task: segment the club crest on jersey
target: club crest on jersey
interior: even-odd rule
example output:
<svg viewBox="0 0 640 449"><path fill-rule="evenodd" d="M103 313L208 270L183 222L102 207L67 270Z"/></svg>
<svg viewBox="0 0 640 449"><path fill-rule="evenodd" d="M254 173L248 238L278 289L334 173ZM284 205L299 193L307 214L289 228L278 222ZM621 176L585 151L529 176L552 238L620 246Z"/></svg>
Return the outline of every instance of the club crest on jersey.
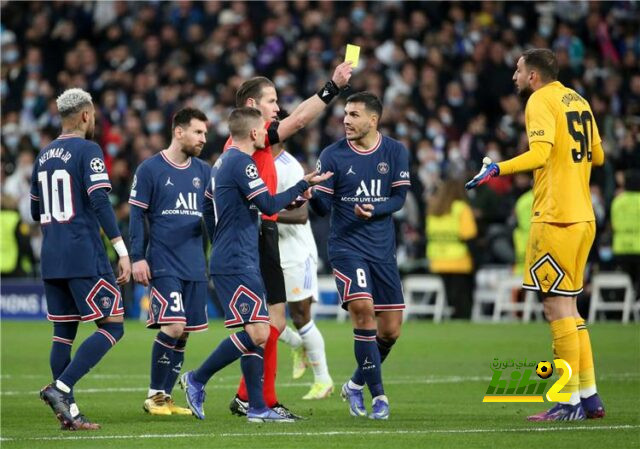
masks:
<svg viewBox="0 0 640 449"><path fill-rule="evenodd" d="M100 298L100 304L101 308L106 309L110 307L111 307L111 298L105 296Z"/></svg>
<svg viewBox="0 0 640 449"><path fill-rule="evenodd" d="M381 174L387 174L389 170L389 167L387 163L385 162L380 162L377 166L377 171Z"/></svg>
<svg viewBox="0 0 640 449"><path fill-rule="evenodd" d="M105 167L105 165L103 161L99 158L93 158L90 162L90 167L92 171L96 173L100 173L104 171Z"/></svg>
<svg viewBox="0 0 640 449"><path fill-rule="evenodd" d="M192 181L193 186L197 189L200 189L201 185L201 181L199 177L194 177Z"/></svg>
<svg viewBox="0 0 640 449"><path fill-rule="evenodd" d="M245 169L245 173L250 179L254 179L258 178L258 172L257 168L255 164L249 164Z"/></svg>
<svg viewBox="0 0 640 449"><path fill-rule="evenodd" d="M239 310L242 315L243 313L243 315L248 313L250 309L250 306L246 303L241 303L239 306Z"/></svg>

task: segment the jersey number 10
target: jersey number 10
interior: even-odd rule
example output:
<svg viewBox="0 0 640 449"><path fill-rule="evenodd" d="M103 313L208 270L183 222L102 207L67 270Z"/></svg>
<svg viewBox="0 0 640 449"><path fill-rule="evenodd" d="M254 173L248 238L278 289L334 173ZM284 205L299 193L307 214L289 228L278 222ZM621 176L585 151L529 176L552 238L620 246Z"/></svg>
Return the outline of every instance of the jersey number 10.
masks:
<svg viewBox="0 0 640 449"><path fill-rule="evenodd" d="M71 177L65 169L54 170L51 176L51 190L49 190L48 172L44 171L38 172L38 180L40 184L42 209L43 211L40 216L40 220L41 224L49 224L52 220L52 216L58 223L67 223L75 216L72 195Z"/></svg>
<svg viewBox="0 0 640 449"><path fill-rule="evenodd" d="M593 129L593 119L591 113L588 111L579 112L575 111L571 111L566 113L568 129L569 133L580 146L579 150L574 148L571 149L573 161L579 163L583 161L586 152L586 159L591 162L592 158L592 153L591 148ZM576 124L578 128L582 127L582 133L576 128Z"/></svg>

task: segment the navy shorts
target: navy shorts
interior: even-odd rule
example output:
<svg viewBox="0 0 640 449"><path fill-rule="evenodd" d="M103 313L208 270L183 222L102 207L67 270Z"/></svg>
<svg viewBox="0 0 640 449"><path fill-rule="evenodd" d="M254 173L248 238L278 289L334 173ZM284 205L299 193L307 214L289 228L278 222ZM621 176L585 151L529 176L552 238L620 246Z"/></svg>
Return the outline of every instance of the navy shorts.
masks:
<svg viewBox="0 0 640 449"><path fill-rule="evenodd" d="M120 316L124 314L124 310L121 293L115 279L113 273L84 278L44 279L44 286L48 310L47 319L54 322L77 321L93 321L112 316Z"/></svg>
<svg viewBox="0 0 640 449"><path fill-rule="evenodd" d="M247 273L227 275L217 275L215 274L211 276L220 304L225 312L225 327L230 328L239 327L249 323L254 323L258 322L269 323L269 318L266 306L265 289L260 273Z"/></svg>
<svg viewBox="0 0 640 449"><path fill-rule="evenodd" d="M343 308L348 311L348 303L354 300L363 299L373 300L374 308L376 312L403 310L405 307L401 281L396 263L385 263L373 262L357 258L345 258L331 261L336 284Z"/></svg>
<svg viewBox="0 0 640 449"><path fill-rule="evenodd" d="M151 280L149 316L146 325L150 328L158 328L166 324L185 324L184 332L196 332L205 330L209 327L206 307L207 297L207 281L187 281L174 277L158 277Z"/></svg>

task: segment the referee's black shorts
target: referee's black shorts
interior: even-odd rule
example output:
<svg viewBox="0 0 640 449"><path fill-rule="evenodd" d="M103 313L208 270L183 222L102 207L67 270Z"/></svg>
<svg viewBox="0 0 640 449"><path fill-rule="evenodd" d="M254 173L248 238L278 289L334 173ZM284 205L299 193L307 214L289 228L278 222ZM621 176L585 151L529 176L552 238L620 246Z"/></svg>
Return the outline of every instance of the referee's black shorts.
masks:
<svg viewBox="0 0 640 449"><path fill-rule="evenodd" d="M286 302L286 291L283 272L281 266L279 248L279 243L277 223L271 220L261 220L259 243L260 264L261 272L266 291L267 301L267 305L272 305Z"/></svg>

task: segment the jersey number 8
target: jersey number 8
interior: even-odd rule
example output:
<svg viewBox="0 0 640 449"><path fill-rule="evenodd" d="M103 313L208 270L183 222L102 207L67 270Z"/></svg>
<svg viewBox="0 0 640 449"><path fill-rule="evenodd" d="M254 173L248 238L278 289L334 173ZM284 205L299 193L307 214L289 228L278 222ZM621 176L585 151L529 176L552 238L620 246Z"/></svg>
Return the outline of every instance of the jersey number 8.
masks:
<svg viewBox="0 0 640 449"><path fill-rule="evenodd" d="M365 270L361 268L357 268L359 269L356 269L356 273L357 283L359 287L363 288L367 287L366 276Z"/></svg>
<svg viewBox="0 0 640 449"><path fill-rule="evenodd" d="M38 178L41 188L41 199L43 210L40 216L40 220L41 224L49 224L52 220L52 216L58 223L65 223L70 221L75 214L74 210L72 194L71 178L68 172L64 169L54 170L51 176L51 192L49 188L48 172L44 171L38 172Z"/></svg>

